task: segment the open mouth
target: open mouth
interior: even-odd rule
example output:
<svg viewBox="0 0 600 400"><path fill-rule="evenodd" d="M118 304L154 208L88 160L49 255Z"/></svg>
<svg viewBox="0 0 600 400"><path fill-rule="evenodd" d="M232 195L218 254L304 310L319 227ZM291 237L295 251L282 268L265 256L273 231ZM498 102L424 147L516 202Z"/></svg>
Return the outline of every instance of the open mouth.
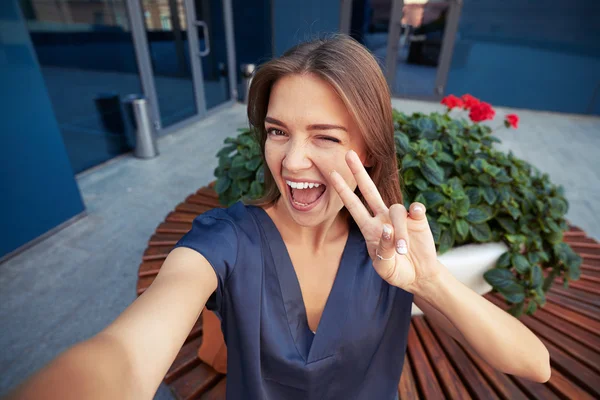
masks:
<svg viewBox="0 0 600 400"><path fill-rule="evenodd" d="M315 182L297 182L286 180L286 182L290 195L290 199L295 208L303 210L311 209L318 201L326 190L326 185Z"/></svg>

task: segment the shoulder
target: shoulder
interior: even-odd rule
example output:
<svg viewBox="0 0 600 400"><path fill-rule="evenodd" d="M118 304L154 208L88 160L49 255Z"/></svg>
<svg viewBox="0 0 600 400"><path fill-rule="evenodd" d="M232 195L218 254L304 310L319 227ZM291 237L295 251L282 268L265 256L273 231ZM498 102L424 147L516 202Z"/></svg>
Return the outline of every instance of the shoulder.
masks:
<svg viewBox="0 0 600 400"><path fill-rule="evenodd" d="M198 222L204 224L218 224L219 222L228 224L238 233L254 233L255 228L251 210L252 206L245 205L241 200L228 207L224 208L214 208L203 213L197 216L194 222Z"/></svg>

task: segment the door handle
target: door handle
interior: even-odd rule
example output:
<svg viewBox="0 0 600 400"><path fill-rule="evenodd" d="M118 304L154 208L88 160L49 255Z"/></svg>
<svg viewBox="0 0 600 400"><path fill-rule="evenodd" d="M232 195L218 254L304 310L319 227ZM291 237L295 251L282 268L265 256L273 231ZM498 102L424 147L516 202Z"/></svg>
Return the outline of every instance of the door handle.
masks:
<svg viewBox="0 0 600 400"><path fill-rule="evenodd" d="M198 21L194 21L194 25L195 25L202 28L203 34L205 41L205 49L203 50L199 50L197 54L201 57L204 57L210 54L210 44L208 28L207 24L203 21L197 20Z"/></svg>

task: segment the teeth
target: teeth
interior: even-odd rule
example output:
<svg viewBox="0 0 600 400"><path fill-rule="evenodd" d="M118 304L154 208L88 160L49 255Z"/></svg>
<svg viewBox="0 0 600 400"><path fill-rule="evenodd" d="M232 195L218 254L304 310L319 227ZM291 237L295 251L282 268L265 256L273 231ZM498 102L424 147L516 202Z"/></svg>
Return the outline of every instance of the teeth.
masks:
<svg viewBox="0 0 600 400"><path fill-rule="evenodd" d="M298 189L304 189L309 188L318 187L322 184L319 183L315 183L311 182L312 183L304 182L298 182L286 181L286 182L291 188Z"/></svg>

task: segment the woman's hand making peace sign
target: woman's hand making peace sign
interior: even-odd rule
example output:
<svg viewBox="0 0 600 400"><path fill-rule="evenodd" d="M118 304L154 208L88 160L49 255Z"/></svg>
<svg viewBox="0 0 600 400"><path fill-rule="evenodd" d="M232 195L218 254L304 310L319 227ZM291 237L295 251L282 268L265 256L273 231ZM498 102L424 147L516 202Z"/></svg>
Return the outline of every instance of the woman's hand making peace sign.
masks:
<svg viewBox="0 0 600 400"><path fill-rule="evenodd" d="M371 216L368 210L337 171L331 171L330 179L334 187L363 234L375 269L380 276L391 285L399 287L414 294L418 292L435 279L441 271L437 258L434 240L425 214L426 210L423 204L416 202L411 204L408 213L403 204L395 204L388 208L383 201L381 195L355 152L350 150L346 155L346 161L367 203L375 215Z"/></svg>

